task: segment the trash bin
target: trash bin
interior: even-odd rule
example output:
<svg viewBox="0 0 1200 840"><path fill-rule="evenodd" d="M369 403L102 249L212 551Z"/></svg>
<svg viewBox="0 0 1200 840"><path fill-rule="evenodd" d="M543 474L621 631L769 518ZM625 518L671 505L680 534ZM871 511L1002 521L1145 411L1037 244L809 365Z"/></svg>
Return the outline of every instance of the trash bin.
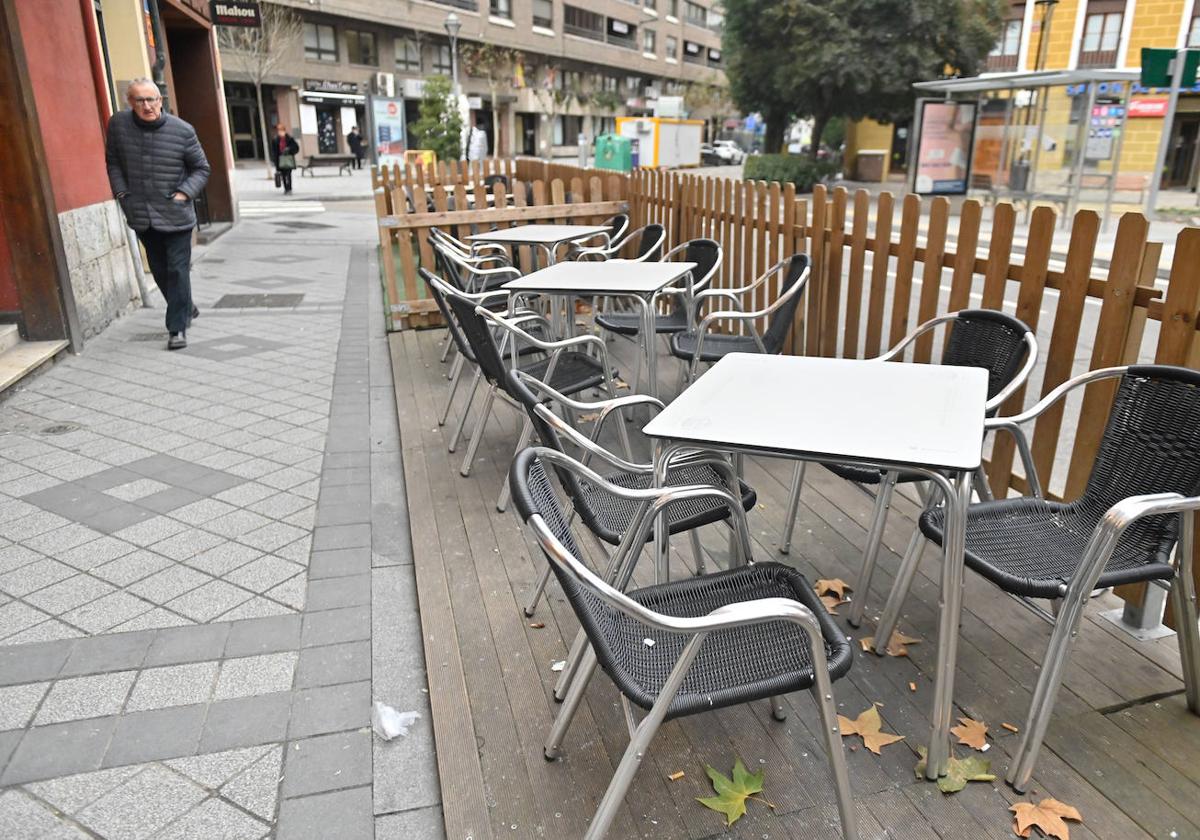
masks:
<svg viewBox="0 0 1200 840"><path fill-rule="evenodd" d="M595 144L595 168L625 172L629 172L633 167L633 157L632 140L611 133L597 136Z"/></svg>
<svg viewBox="0 0 1200 840"><path fill-rule="evenodd" d="M855 173L856 181L878 183L884 181L884 167L887 154L886 150L859 150L856 156Z"/></svg>
<svg viewBox="0 0 1200 840"><path fill-rule="evenodd" d="M1027 191L1031 167L1029 162L1025 161L1018 161L1013 163L1010 169L1009 189L1014 192L1023 192Z"/></svg>

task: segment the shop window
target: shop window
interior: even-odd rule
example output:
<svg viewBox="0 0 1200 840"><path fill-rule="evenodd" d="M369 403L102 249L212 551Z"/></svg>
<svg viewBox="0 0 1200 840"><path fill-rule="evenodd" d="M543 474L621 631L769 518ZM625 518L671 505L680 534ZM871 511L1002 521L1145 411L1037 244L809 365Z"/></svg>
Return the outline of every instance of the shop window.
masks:
<svg viewBox="0 0 1200 840"><path fill-rule="evenodd" d="M350 63L359 65L378 66L378 53L375 33L355 30L347 30L346 35L348 59Z"/></svg>
<svg viewBox="0 0 1200 840"><path fill-rule="evenodd" d="M397 69L417 73L421 73L421 62L420 47L415 41L405 38L397 38L395 42L395 63Z"/></svg>
<svg viewBox="0 0 1200 840"><path fill-rule="evenodd" d="M453 70L450 47L447 45L431 46L432 71L435 74L451 76Z"/></svg>
<svg viewBox="0 0 1200 840"><path fill-rule="evenodd" d="M1078 63L1078 67L1111 67L1115 66L1124 16L1125 3L1121 0L1095 0L1089 2L1084 23L1083 36Z"/></svg>
<svg viewBox="0 0 1200 840"><path fill-rule="evenodd" d="M304 23L305 58L310 60L334 62L338 61L338 53L336 31L334 27L329 25L310 23Z"/></svg>
<svg viewBox="0 0 1200 840"><path fill-rule="evenodd" d="M511 4L511 0L490 0L490 13L492 16L506 19L511 19L512 15Z"/></svg>

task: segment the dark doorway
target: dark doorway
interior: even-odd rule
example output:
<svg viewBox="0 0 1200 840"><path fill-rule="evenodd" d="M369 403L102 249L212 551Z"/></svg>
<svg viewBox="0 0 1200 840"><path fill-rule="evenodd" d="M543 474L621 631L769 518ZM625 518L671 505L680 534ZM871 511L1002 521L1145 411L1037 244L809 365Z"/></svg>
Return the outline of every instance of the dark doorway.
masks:
<svg viewBox="0 0 1200 840"><path fill-rule="evenodd" d="M316 109L317 113L317 130L318 152L322 154L334 154L338 153L337 111L335 107L318 105Z"/></svg>
<svg viewBox="0 0 1200 840"><path fill-rule="evenodd" d="M537 144L537 135L538 115L529 113L517 113L518 146L522 155L533 156L538 155Z"/></svg>
<svg viewBox="0 0 1200 840"><path fill-rule="evenodd" d="M1164 187L1177 187L1192 186L1192 179L1196 164L1197 144L1200 133L1200 114L1177 114L1173 128L1171 143L1166 168Z"/></svg>

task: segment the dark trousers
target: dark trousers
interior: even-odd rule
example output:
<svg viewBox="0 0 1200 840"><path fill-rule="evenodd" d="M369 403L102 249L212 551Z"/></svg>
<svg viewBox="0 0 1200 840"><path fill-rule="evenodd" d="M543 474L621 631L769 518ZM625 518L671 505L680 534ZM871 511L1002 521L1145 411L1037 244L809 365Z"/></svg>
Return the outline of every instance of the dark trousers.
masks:
<svg viewBox="0 0 1200 840"><path fill-rule="evenodd" d="M164 232L149 229L137 234L146 252L152 275L166 302L166 328L171 333L184 332L191 321L192 299L190 280L190 266L192 242L192 231Z"/></svg>
<svg viewBox="0 0 1200 840"><path fill-rule="evenodd" d="M279 169L280 180L285 192L292 192L292 178L294 170L292 169Z"/></svg>
<svg viewBox="0 0 1200 840"><path fill-rule="evenodd" d="M355 160L354 169L361 169L363 164L364 154L361 152L355 152Z"/></svg>

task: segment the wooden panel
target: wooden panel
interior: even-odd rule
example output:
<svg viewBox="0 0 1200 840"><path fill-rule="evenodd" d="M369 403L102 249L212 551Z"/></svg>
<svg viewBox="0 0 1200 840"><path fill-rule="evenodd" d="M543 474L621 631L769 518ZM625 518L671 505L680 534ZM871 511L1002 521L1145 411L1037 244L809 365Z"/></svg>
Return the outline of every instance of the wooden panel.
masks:
<svg viewBox="0 0 1200 840"><path fill-rule="evenodd" d="M921 288L919 299L917 325L921 324L935 317L937 313L949 212L949 200L944 197L937 197L931 203L929 223L927 232ZM934 333L928 332L916 341L914 351L914 362L927 363L931 362Z"/></svg>
<svg viewBox="0 0 1200 840"><path fill-rule="evenodd" d="M863 310L863 297L865 266L865 256L870 198L868 191L860 188L854 194L850 260L847 284L847 302L842 357L858 358L860 330Z"/></svg>
<svg viewBox="0 0 1200 840"><path fill-rule="evenodd" d="M805 355L818 356L821 350L825 287L827 212L826 188L820 184L813 186L811 203L812 209L812 217L809 235L810 246L809 253L812 263L806 319L806 340Z"/></svg>
<svg viewBox="0 0 1200 840"><path fill-rule="evenodd" d="M1127 213L1121 218L1116 237L1096 333L1096 339L1089 369L1093 370L1120 364L1133 308L1134 290L1137 285L1148 228L1146 217L1136 213ZM1070 500L1078 497L1085 485L1105 426L1116 384L1112 379L1088 386L1083 401L1066 484L1065 498Z"/></svg>
<svg viewBox="0 0 1200 840"><path fill-rule="evenodd" d="M920 197L914 194L905 195L902 212L902 220L893 293L889 338L889 347L894 346L906 336L909 331L909 316L914 268L917 247L916 242L922 205Z"/></svg>
<svg viewBox="0 0 1200 840"><path fill-rule="evenodd" d="M451 225L500 223L518 221L542 221L552 219L574 219L597 215L610 215L624 211L628 208L624 202L618 201L591 202L571 205L551 205L548 211L545 207L550 203L539 199L537 188L542 185L542 198L544 199L544 185L540 182L535 182L535 206L524 207L514 206L501 211L494 209L437 212L426 214L420 219L413 218L413 213L402 216L389 216L379 221L380 225L397 229Z"/></svg>
<svg viewBox="0 0 1200 840"><path fill-rule="evenodd" d="M871 358L880 355L885 311L892 224L894 215L894 199L890 192L882 192L877 199L876 219L870 293L865 336L864 358Z"/></svg>
<svg viewBox="0 0 1200 840"><path fill-rule="evenodd" d="M981 306L987 309L1002 309L1006 282L1009 272L1012 243L1016 220L1016 214L1012 204L1000 204L995 207L992 226L992 232L986 266Z"/></svg>
<svg viewBox="0 0 1200 840"><path fill-rule="evenodd" d="M840 314L842 279L843 251L845 236L845 216L848 192L844 187L836 187L833 193L830 221L830 229L821 330L822 343L821 354L827 357L834 357L838 355L838 340L841 334L840 323Z"/></svg>

